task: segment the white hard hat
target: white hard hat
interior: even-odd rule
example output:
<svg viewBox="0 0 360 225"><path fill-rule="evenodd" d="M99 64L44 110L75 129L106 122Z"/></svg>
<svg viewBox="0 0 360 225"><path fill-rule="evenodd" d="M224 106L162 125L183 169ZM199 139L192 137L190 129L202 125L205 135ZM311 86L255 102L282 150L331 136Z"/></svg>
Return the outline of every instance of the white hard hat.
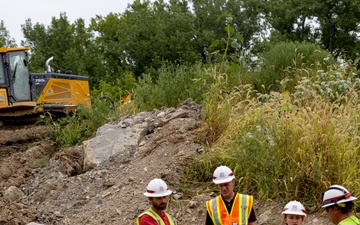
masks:
<svg viewBox="0 0 360 225"><path fill-rule="evenodd" d="M147 186L146 191L144 194L145 196L150 197L161 197L170 195L173 192L170 190L168 190L167 184L161 179L156 178L152 180L151 180Z"/></svg>
<svg viewBox="0 0 360 225"><path fill-rule="evenodd" d="M352 193L351 193L344 187L340 185L332 185L324 192L323 197L322 208L328 207L339 203L343 203L356 200L357 198L352 196Z"/></svg>
<svg viewBox="0 0 360 225"><path fill-rule="evenodd" d="M232 181L235 177L231 169L225 166L220 166L218 167L217 167L213 174L213 181L215 184L219 184L226 183Z"/></svg>
<svg viewBox="0 0 360 225"><path fill-rule="evenodd" d="M308 215L306 213L305 207L298 201L290 201L290 202L286 204L283 210L282 214L287 215L287 214L298 215L304 216Z"/></svg>

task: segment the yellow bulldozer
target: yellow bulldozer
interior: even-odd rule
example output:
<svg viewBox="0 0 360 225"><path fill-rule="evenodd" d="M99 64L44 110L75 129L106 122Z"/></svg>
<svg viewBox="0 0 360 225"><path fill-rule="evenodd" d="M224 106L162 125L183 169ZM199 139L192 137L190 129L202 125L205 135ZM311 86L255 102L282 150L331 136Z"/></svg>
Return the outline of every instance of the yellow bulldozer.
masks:
<svg viewBox="0 0 360 225"><path fill-rule="evenodd" d="M13 121L26 120L27 117L44 112L55 112L66 113L73 112L80 103L91 107L91 103L88 77L64 73L56 73L52 71L50 64L52 57L46 61L45 65L46 69L44 73L30 74L28 69L29 61L28 57L29 47L17 47L13 48L3 47L0 50L1 63L0 61L0 125L8 121Z"/></svg>

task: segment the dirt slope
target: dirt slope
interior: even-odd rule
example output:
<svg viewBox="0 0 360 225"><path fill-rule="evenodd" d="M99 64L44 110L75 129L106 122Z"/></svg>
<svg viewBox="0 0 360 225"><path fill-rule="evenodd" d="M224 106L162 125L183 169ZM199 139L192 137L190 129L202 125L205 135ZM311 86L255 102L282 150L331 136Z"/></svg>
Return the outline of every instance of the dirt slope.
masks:
<svg viewBox="0 0 360 225"><path fill-rule="evenodd" d="M27 224L31 222L42 224L114 224L121 225L134 224L135 217L149 207L147 200L143 193L148 182L155 177L163 178L174 192L169 205L168 211L177 218L179 225L197 225L204 224L206 210L205 201L215 196L216 186L208 190L196 190L194 185L193 196L187 196L179 191L183 186L179 181L180 175L186 166L189 158L202 152L202 146L198 144L196 133L197 129L203 125L200 116L201 110L192 102L186 102L190 108L198 109L186 117L173 119L145 137L142 145L126 158L121 155L115 155L91 171L84 172L82 165L84 156L81 146L65 149L56 154L51 142L46 136L47 128L43 126L37 126L5 130L1 130L0 147L0 224ZM258 218L258 224L282 224L281 215L282 205L275 202L263 203L256 201L256 210ZM309 216L306 224L313 224L322 225L329 224L328 219L322 214L314 213ZM50 158L48 165L43 168L36 168L48 158Z"/></svg>

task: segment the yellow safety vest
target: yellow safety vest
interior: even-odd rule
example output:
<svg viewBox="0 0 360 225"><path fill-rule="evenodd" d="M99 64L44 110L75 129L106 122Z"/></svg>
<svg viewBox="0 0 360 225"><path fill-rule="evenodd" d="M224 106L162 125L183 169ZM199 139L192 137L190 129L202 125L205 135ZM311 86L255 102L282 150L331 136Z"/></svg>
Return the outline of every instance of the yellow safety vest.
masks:
<svg viewBox="0 0 360 225"><path fill-rule="evenodd" d="M140 215L137 217L136 222L137 225L140 225L140 217L145 214L149 215L150 216L156 221L158 225L166 225L165 223L159 215L151 208L148 209L148 210L144 212ZM170 225L177 225L177 224L174 218L167 213L165 213L170 223Z"/></svg>
<svg viewBox="0 0 360 225"><path fill-rule="evenodd" d="M248 225L248 219L250 215L251 210L253 206L253 196L249 195L239 194L237 192L232 206L231 213L228 212L224 202L221 196L215 198L206 202L207 210L212 220L214 225Z"/></svg>
<svg viewBox="0 0 360 225"><path fill-rule="evenodd" d="M345 219L341 221L340 222L338 225L356 225L360 224L360 219L358 219L355 215L351 215L353 216L348 217Z"/></svg>

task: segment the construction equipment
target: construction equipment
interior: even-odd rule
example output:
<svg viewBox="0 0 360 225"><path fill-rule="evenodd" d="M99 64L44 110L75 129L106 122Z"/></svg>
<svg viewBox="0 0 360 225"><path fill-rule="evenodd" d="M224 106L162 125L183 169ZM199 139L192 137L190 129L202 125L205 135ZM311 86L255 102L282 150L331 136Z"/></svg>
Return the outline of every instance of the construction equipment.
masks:
<svg viewBox="0 0 360 225"><path fill-rule="evenodd" d="M46 61L45 65L46 69L45 73L30 74L28 67L29 62L28 55L29 47L20 47L12 48L2 47L0 50L0 56L1 60L0 65L0 123L9 120L15 121L19 118L25 119L31 115L38 114L42 112L57 112L66 113L73 112L80 103L91 107L90 93L89 86L88 77L69 74L54 73L49 65L52 60L52 57Z"/></svg>

